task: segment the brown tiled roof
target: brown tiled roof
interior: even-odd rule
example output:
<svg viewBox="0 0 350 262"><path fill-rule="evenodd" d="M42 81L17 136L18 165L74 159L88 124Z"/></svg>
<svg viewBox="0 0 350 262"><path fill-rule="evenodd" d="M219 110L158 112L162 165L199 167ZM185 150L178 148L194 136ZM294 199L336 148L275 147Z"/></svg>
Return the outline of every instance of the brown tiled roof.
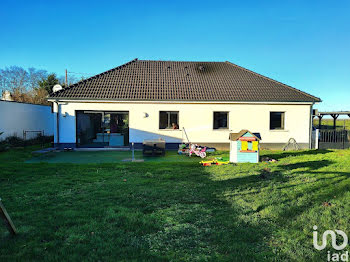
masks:
<svg viewBox="0 0 350 262"><path fill-rule="evenodd" d="M229 62L193 62L171 61L161 61L139 60L135 59L125 64L72 85L57 92L51 94L49 98L74 99L101 100L131 100L202 101L245 101L249 102L253 101L274 102L319 102L320 99L311 95L236 65Z"/></svg>
<svg viewBox="0 0 350 262"><path fill-rule="evenodd" d="M230 133L229 136L229 140L234 141L236 141L237 140L248 132L254 136L257 140L261 140L261 138L255 133L253 133L248 130L241 130L240 132L236 133Z"/></svg>

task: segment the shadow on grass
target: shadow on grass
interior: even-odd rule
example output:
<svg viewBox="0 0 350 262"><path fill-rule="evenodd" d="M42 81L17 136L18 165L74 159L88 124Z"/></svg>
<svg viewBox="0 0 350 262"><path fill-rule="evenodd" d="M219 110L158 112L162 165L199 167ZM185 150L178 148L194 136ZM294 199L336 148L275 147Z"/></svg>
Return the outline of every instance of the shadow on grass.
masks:
<svg viewBox="0 0 350 262"><path fill-rule="evenodd" d="M193 174L183 179L195 190L197 198L194 202L190 195L185 194L180 202L188 204L186 209L196 217L192 223L199 221L208 214L212 214L210 220L210 227L198 227L199 231L210 232L214 227L218 231L214 234L210 233L208 237L219 234L220 238L216 240L211 250L221 255L227 252L227 257L234 261L255 260L269 260L276 257L275 251L280 249L271 244L272 238L279 226L287 231L288 226L295 218L303 213L308 213L310 209L320 205L324 202L335 197L338 198L348 191L349 186L343 185L339 187L340 182L348 178L349 172L325 172L319 170L334 165L333 161L324 159L274 166L262 168L254 174L229 178L224 180L214 180L210 177L212 173L208 171L213 169L199 168L197 175ZM255 208L244 207L239 204L242 200L241 196L249 194L253 197L262 190L271 191L271 196ZM272 216L275 223L271 223L271 219L260 219L260 212L271 208L276 211ZM179 235L172 237L161 238L163 243L168 243L175 239L178 239ZM343 176L341 180L334 181L334 177L327 178L323 175L330 175ZM160 244L156 247L174 251L171 246ZM289 195L286 191L282 196L275 193L281 189L291 190ZM302 184L303 190L292 190ZM322 179L329 179L326 184L322 183ZM330 186L330 190L323 190L325 186ZM203 221L203 225L207 225L208 221ZM314 255L310 246L311 257ZM298 202L302 197L305 201ZM203 176L209 176L206 181ZM196 216L205 210L201 216ZM293 181L297 177L297 184ZM198 203L201 208L195 207ZM199 184L205 184L199 188ZM174 196L179 200L180 196ZM259 218L258 222L253 218ZM196 235L194 230L192 235ZM293 182L289 183L292 178ZM239 201L234 198L238 197ZM168 215L165 220L169 219Z"/></svg>
<svg viewBox="0 0 350 262"><path fill-rule="evenodd" d="M289 211L282 216L287 217L295 217L300 214L311 208L316 204L321 204L332 200L332 199L341 197L350 190L350 184L348 183L341 185L344 181L350 178L350 172L345 172L333 170L321 171L319 169L330 166L335 163L333 161L325 160L319 161L309 161L282 166L283 169L288 170L292 170L294 176L306 177L315 179L308 182L303 182L309 186L303 190L303 194L308 196L308 201L303 205L291 206Z"/></svg>
<svg viewBox="0 0 350 262"><path fill-rule="evenodd" d="M316 160L299 162L295 163L291 163L283 164L279 165L279 169L283 171L284 170L306 169L309 171L312 171L317 170L321 168L329 166L335 163L334 162L326 159L325 159L321 160Z"/></svg>
<svg viewBox="0 0 350 262"><path fill-rule="evenodd" d="M0 261L5 253L14 260L36 260L44 255L49 261L61 256L63 260L78 260L86 257L92 260L140 260L163 261L173 260L182 261L204 260L229 261L269 261L277 259L279 247L271 242L278 227L284 228L298 215L336 195L341 197L347 186L343 184L337 193L337 186L350 175L345 172L329 172L322 170L332 165L333 161L323 159L289 164L244 164L228 166L202 167L197 163L125 163L80 165L76 164L29 164L14 167L0 164L4 186L2 190L2 198L11 200L8 209L13 211L13 219L20 232L27 231L19 236L16 241L0 239ZM231 173L227 180L215 180L212 176L221 170L222 174ZM270 208L275 208L273 218L261 219L263 212ZM281 158L306 152L281 152ZM262 198L257 207L248 206L258 197ZM297 202L303 195L307 195L307 202ZM335 181L329 174L341 176ZM304 190L292 190L301 184ZM331 186L330 190L322 191L325 186ZM280 194L282 189L286 189L288 193ZM265 190L266 194L258 195Z"/></svg>
<svg viewBox="0 0 350 262"><path fill-rule="evenodd" d="M257 261L272 260L273 253L268 245L266 237L270 235L272 229L263 220L258 224L247 221L241 217L242 211L219 196L221 192L230 188L232 184L216 182L210 179L206 169L201 167L196 163L126 163L86 165L70 164L25 164L26 169L2 165L0 167L7 170L2 177L5 181L10 178L2 191L3 199L11 199L8 209L13 215L13 219L19 231L19 235L14 239L0 237L0 260L7 258L15 260L38 260L44 253L46 259L53 260L58 257L64 260L77 261L86 258L90 260L110 260L189 261L199 260L234 261ZM11 171L16 172L15 177Z"/></svg>
<svg viewBox="0 0 350 262"><path fill-rule="evenodd" d="M296 156L313 155L326 154L332 152L332 151L327 149L324 149L320 150L309 150L297 151L293 151L277 152L269 151L263 154L263 156L268 156L277 160L279 160L287 157Z"/></svg>
<svg viewBox="0 0 350 262"><path fill-rule="evenodd" d="M264 227L264 221L273 221L273 223L268 223L262 232L264 232L266 239L270 238L278 231L285 235L295 234L305 238L303 231L310 229L310 236L312 236L312 226L308 225L308 218L321 213L323 209L327 215L327 209L336 217L336 211L332 209L334 201L338 199L342 199L350 190L350 172L337 171L337 162L326 159L321 160L303 161L302 162L289 164L269 164L265 166L260 165L260 169L255 173L250 175L234 177L223 181L216 181L217 187L225 193L229 201L238 205L243 202L243 207L247 205L246 210L241 211L241 216L247 217L258 217L260 225ZM305 247L308 251L298 251L301 243L296 240L294 252L292 246L293 240L287 238L289 247L285 246L280 242L275 251L273 246L269 245L270 249L283 258L289 258L285 260L306 259L317 261L321 257L325 255L324 253L315 253L311 245L309 247L305 242ZM259 217L266 216L267 220ZM300 221L297 225L294 221Z"/></svg>
<svg viewBox="0 0 350 262"><path fill-rule="evenodd" d="M284 208L277 216L281 221L286 221L308 211L316 205L320 205L333 199L341 197L350 190L350 183L342 183L350 178L350 172L344 172L333 170L324 171L319 169L330 167L335 161L325 160L314 160L276 166L275 170L268 167L263 168L254 175L235 178L221 182L226 186L230 186L238 188L242 191L250 191L245 193L239 192L233 195L253 195L262 190L272 186L275 189L281 190L283 189L290 190L290 195L284 199L280 198L271 199L265 204L260 205L256 211L260 211L269 206L276 206L290 202L301 197L307 196L307 200L303 202L287 205ZM303 191L294 191L294 189L303 185ZM290 184L290 180L299 182Z"/></svg>

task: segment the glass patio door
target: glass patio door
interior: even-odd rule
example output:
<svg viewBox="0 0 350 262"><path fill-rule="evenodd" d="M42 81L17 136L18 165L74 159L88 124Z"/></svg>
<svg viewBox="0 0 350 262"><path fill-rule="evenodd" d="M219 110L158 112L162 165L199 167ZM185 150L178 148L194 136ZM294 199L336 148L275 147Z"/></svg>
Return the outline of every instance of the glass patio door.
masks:
<svg viewBox="0 0 350 262"><path fill-rule="evenodd" d="M113 147L128 146L129 142L129 130L128 121L129 117L128 112L114 112L92 111L76 111L77 137L77 145L80 147L91 147L95 148L100 147Z"/></svg>

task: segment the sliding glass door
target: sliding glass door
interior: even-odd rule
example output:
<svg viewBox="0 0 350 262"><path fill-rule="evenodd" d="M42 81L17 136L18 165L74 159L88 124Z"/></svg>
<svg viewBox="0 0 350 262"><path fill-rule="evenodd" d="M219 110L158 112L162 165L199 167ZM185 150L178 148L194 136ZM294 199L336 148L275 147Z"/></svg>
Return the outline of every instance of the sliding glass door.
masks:
<svg viewBox="0 0 350 262"><path fill-rule="evenodd" d="M128 112L119 112L91 111L76 111L77 141L77 147L90 147L94 148L99 147L112 147L129 146L129 116Z"/></svg>

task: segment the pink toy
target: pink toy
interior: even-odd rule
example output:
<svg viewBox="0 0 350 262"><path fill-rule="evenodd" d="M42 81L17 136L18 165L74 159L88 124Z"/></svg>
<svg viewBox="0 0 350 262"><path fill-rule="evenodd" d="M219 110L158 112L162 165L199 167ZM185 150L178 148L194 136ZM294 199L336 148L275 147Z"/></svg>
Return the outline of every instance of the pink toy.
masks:
<svg viewBox="0 0 350 262"><path fill-rule="evenodd" d="M205 158L206 156L206 147L204 147L202 148L197 145L193 144L191 144L189 148L189 154L190 158L192 154L196 154L194 155L198 156L202 158Z"/></svg>

